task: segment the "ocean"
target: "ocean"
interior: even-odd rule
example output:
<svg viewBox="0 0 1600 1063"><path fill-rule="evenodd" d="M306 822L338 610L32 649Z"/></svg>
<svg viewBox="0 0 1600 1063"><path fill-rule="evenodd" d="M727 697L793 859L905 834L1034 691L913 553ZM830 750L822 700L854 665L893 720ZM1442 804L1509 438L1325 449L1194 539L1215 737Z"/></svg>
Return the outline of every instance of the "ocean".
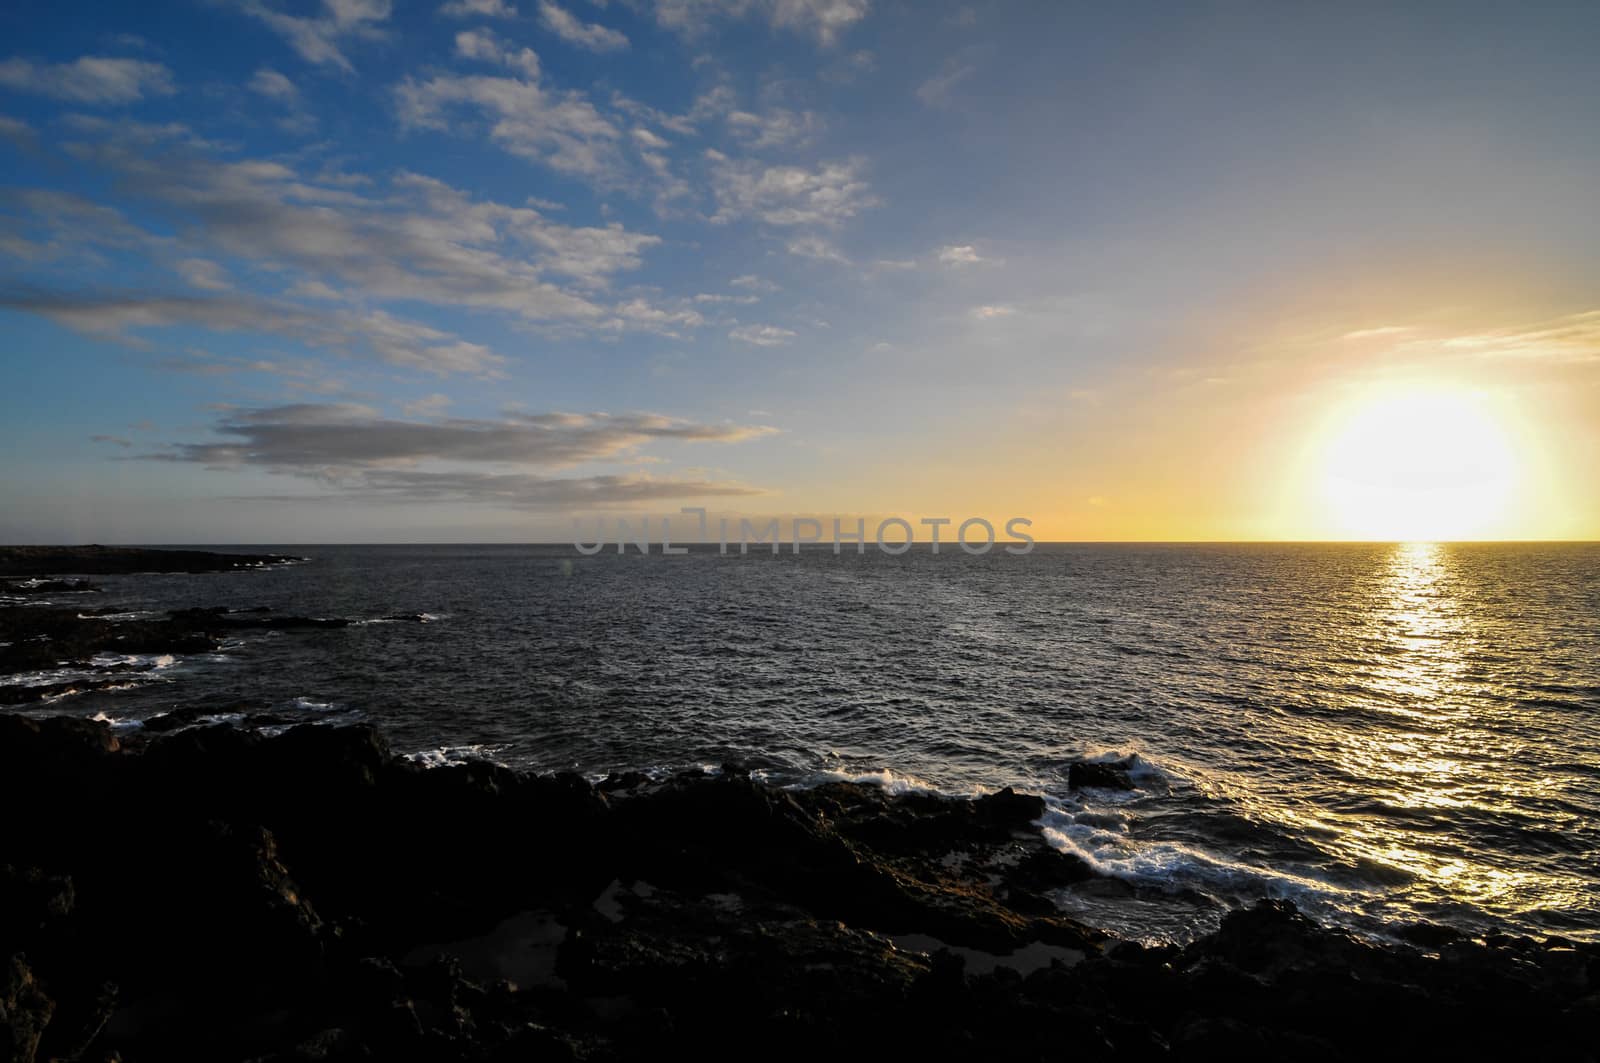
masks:
<svg viewBox="0 0 1600 1063"><path fill-rule="evenodd" d="M125 729L170 710L211 705L226 720L246 705L328 724L366 720L424 764L479 756L533 771L713 770L734 761L783 786L846 779L961 796L1008 786L1045 796L1044 837L1104 873L1056 895L1068 915L1142 941L1183 941L1214 928L1223 912L1265 897L1289 898L1314 917L1376 936L1415 919L1447 923L1475 933L1536 933L1600 941L1600 546L1525 544L1127 545L1041 544L1028 555L833 553L828 546L784 553L580 556L571 546L217 546L304 555L304 565L217 574L94 577L106 591L76 604L134 612L217 605L356 621L340 629L242 632L215 654L147 660L124 689L85 693L14 711L103 717ZM1072 763L1129 759L1135 790L1069 788Z"/></svg>

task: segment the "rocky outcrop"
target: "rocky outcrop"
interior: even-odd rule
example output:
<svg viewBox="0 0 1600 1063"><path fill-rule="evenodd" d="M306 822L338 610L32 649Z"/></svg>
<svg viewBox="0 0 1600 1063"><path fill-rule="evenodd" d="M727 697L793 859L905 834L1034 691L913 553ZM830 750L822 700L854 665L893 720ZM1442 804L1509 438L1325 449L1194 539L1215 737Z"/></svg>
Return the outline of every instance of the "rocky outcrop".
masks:
<svg viewBox="0 0 1600 1063"><path fill-rule="evenodd" d="M229 571L291 562L297 559L281 555L231 554L202 551L85 545L81 546L0 546L0 577L33 577L63 574L84 575L106 575L140 573L200 573Z"/></svg>
<svg viewBox="0 0 1600 1063"><path fill-rule="evenodd" d="M1233 913L1216 933L1180 948L1121 942L1054 914L1049 891L1094 872L1039 840L1039 799L1007 791L966 802L840 783L802 791L775 790L730 765L717 775L619 776L594 785L574 775L530 776L484 762L426 770L394 755L370 728L297 727L275 737L202 725L125 741L92 721L0 717L0 1060L644 1059L731 1052L789 1057L900 1055L939 1058L1333 1058L1558 1053L1568 1059L1594 1058L1600 1003L1600 948L1557 940L1481 939L1412 930L1413 945L1382 946L1313 924L1284 903Z"/></svg>

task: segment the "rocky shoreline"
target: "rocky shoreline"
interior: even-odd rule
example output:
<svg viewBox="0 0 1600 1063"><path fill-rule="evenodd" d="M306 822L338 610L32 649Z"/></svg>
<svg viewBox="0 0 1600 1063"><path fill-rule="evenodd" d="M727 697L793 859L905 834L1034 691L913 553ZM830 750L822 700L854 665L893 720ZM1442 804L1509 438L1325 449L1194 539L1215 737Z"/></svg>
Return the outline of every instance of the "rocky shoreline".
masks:
<svg viewBox="0 0 1600 1063"><path fill-rule="evenodd" d="M112 547L95 544L78 546L0 546L0 578L23 578L53 576L64 573L80 576L150 573L207 573L259 568L298 561L294 556L268 554L234 554L205 551L135 547ZM95 589L91 587L69 589Z"/></svg>
<svg viewBox="0 0 1600 1063"><path fill-rule="evenodd" d="M1008 791L959 801L843 783L790 792L758 783L736 767L663 779L525 775L486 762L426 769L394 755L369 727L296 726L276 736L219 725L123 737L91 720L0 716L0 964L0 1060L628 1059L736 1051L774 1057L890 1052L946 1058L1162 1058L1180 1055L1325 1059L1560 1051L1565 1059L1594 1059L1600 1027L1600 947L1554 939L1468 938L1443 927L1410 927L1411 945L1376 945L1315 924L1281 902L1231 914L1217 932L1181 948L1124 943L1056 914L1049 891L1094 873L1039 839L1040 799Z"/></svg>

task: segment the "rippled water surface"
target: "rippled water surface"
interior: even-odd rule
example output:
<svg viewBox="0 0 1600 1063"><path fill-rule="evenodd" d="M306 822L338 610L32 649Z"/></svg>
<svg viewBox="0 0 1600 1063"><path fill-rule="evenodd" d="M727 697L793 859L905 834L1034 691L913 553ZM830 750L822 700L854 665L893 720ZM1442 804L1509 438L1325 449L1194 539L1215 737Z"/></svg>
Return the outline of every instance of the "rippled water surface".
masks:
<svg viewBox="0 0 1600 1063"><path fill-rule="evenodd" d="M1600 938L1600 546L1418 545L1041 546L1028 556L782 554L580 557L569 547L299 547L312 564L236 575L110 577L94 606L224 605L366 619L402 612L430 613L430 623L377 623L313 632L247 632L218 657L178 660L135 689L70 698L43 709L133 719L185 705L247 700L327 719L365 717L383 726L399 749L442 758L472 750L519 766L596 771L749 761L782 781L864 777L955 792L1014 785L1047 795L1051 809L1040 826L1054 844L1081 854L1112 877L1061 896L1065 908L1106 927L1147 937L1180 938L1213 924L1224 908L1265 895L1290 897L1320 916L1367 929L1419 917L1469 927ZM1137 754L1136 792L1068 791L1066 768L1076 758Z"/></svg>

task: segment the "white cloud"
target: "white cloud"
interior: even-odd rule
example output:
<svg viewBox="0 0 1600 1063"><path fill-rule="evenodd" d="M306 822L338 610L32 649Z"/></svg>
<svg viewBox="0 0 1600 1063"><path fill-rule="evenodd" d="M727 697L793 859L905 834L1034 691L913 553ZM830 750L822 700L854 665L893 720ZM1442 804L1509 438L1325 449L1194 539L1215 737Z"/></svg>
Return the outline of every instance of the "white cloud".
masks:
<svg viewBox="0 0 1600 1063"><path fill-rule="evenodd" d="M688 36L700 36L708 32L714 22L722 18L763 17L775 28L785 28L812 35L822 44L831 44L843 32L865 17L869 9L868 0L656 0L656 17L661 25Z"/></svg>
<svg viewBox="0 0 1600 1063"><path fill-rule="evenodd" d="M170 71L162 64L134 59L85 56L69 63L42 64L19 58L0 61L0 85L14 90L36 93L83 104L117 104L134 102L149 96L169 95L176 91Z"/></svg>
<svg viewBox="0 0 1600 1063"><path fill-rule="evenodd" d="M728 283L732 287L764 293L771 293L779 290L779 286L773 282L752 274L747 274L732 278Z"/></svg>
<svg viewBox="0 0 1600 1063"><path fill-rule="evenodd" d="M537 54L528 48L513 51L492 31L485 28L459 32L455 38L455 52L458 56L474 60L506 65L520 70L528 78L536 80L540 77L540 64Z"/></svg>
<svg viewBox="0 0 1600 1063"><path fill-rule="evenodd" d="M812 234L797 236L785 245L788 252L797 256L816 260L847 264L849 260L832 242L823 237Z"/></svg>
<svg viewBox="0 0 1600 1063"><path fill-rule="evenodd" d="M313 64L335 66L348 72L354 69L340 48L339 41L344 38L375 40L383 35L377 25L389 19L392 8L391 0L322 0L322 13L317 16L298 16L285 14L264 0L235 0L237 7L244 13L258 20L287 41L301 58Z"/></svg>
<svg viewBox="0 0 1600 1063"><path fill-rule="evenodd" d="M812 142L822 132L823 122L814 112L777 109L761 114L738 110L730 111L726 120L733 135L745 142L749 148L758 150L782 147L796 147Z"/></svg>
<svg viewBox="0 0 1600 1063"><path fill-rule="evenodd" d="M622 50L629 47L628 38L620 32L595 23L585 23L551 0L541 0L539 7L541 24L548 30L570 44L595 52L606 52Z"/></svg>
<svg viewBox="0 0 1600 1063"><path fill-rule="evenodd" d="M752 218L778 226L829 226L837 224L878 203L861 174L863 163L859 160L820 163L815 169L798 166L767 166L752 160L733 160L718 152L709 151L718 210L711 221L722 223L741 218Z"/></svg>
<svg viewBox="0 0 1600 1063"><path fill-rule="evenodd" d="M981 264L990 261L980 255L972 245L950 245L941 248L937 253L937 259L941 265L956 267Z"/></svg>
<svg viewBox="0 0 1600 1063"><path fill-rule="evenodd" d="M972 309L971 314L976 320L990 320L1015 314L1015 308L1005 305L983 305Z"/></svg>
<svg viewBox="0 0 1600 1063"><path fill-rule="evenodd" d="M750 325L733 328L728 335L732 339L759 346L768 347L786 345L798 335L795 331L771 325Z"/></svg>
<svg viewBox="0 0 1600 1063"><path fill-rule="evenodd" d="M402 122L409 127L447 130L456 125L446 115L460 107L478 111L490 119L490 136L508 152L543 163L560 172L587 177L615 177L622 163L619 151L620 130L580 94L548 92L532 79L476 76L472 77L438 76L426 80L408 79L397 88Z"/></svg>

